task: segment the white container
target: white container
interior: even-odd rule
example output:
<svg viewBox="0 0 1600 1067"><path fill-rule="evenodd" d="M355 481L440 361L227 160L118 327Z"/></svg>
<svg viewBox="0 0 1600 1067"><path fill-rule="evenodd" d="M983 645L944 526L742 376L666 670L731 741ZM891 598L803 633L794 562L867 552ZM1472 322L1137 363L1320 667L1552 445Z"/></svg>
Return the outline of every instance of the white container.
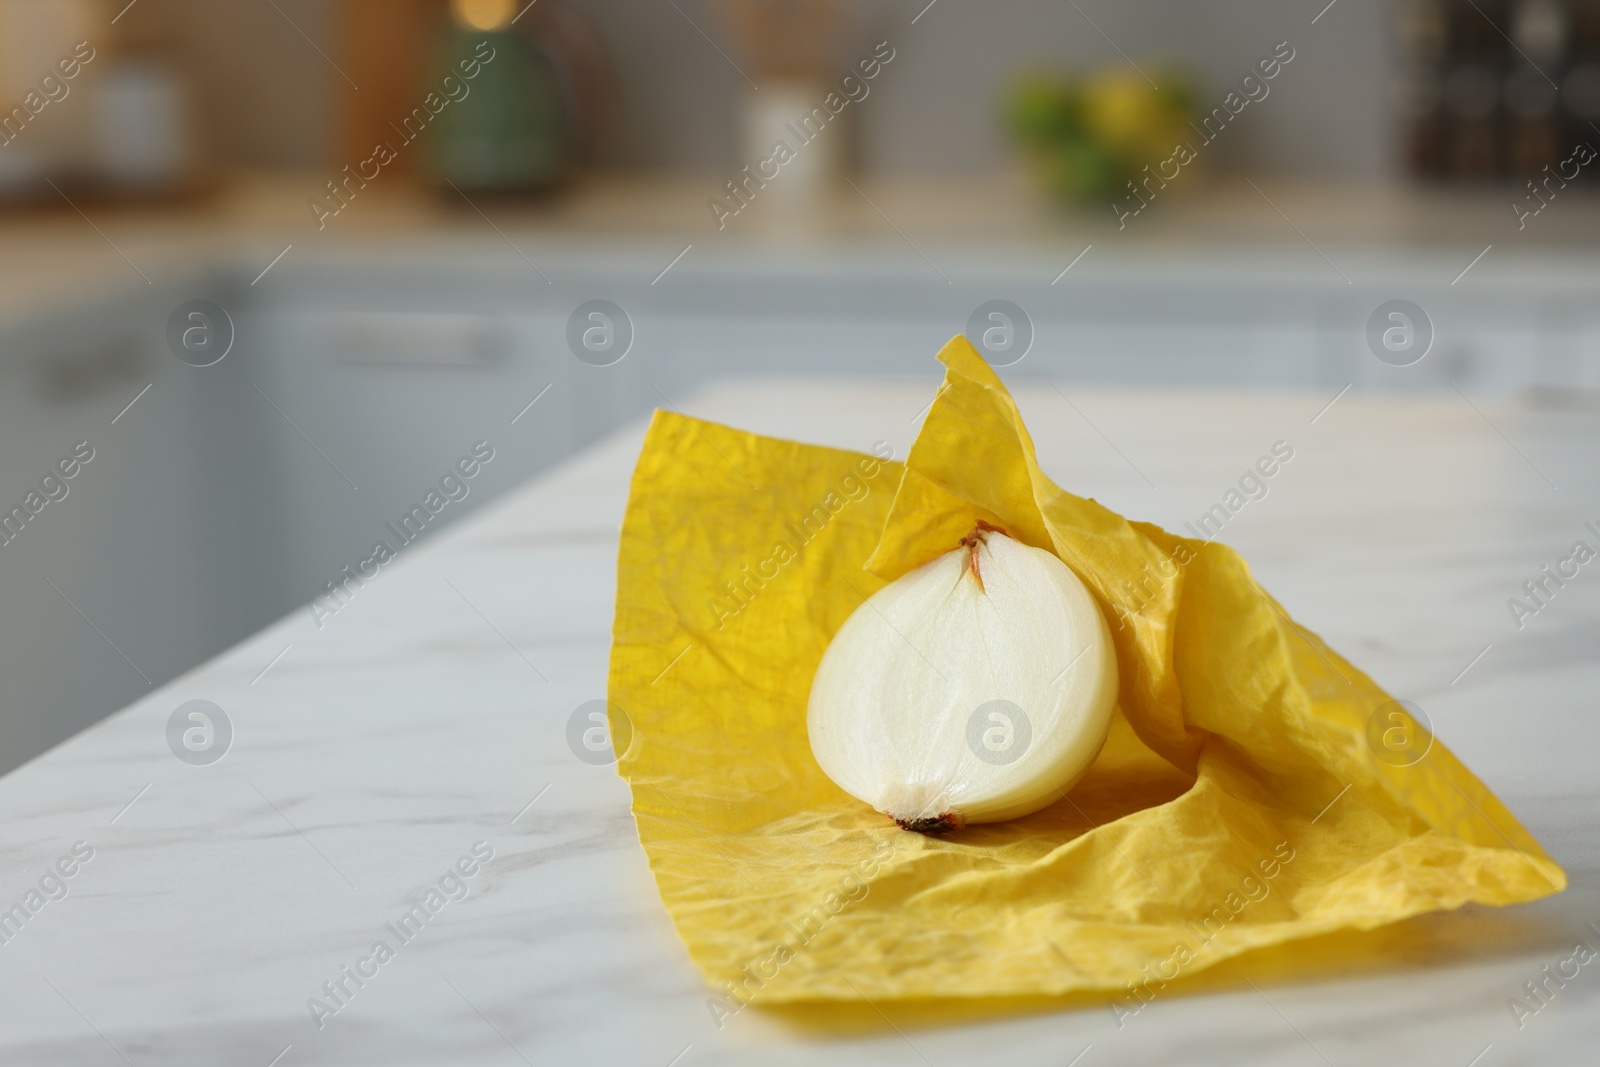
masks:
<svg viewBox="0 0 1600 1067"><path fill-rule="evenodd" d="M178 187L189 173L195 152L187 97L181 81L170 68L155 60L133 59L113 62L103 73L94 97L96 169L101 179L120 188L145 191Z"/></svg>
<svg viewBox="0 0 1600 1067"><path fill-rule="evenodd" d="M747 165L765 184L750 183L741 169L737 180L755 201L767 201L768 208L758 216L801 213L816 208L832 197L839 186L845 152L850 106L837 113L831 112L825 101L837 88L822 81L799 80L789 81L768 80L760 90L748 90L743 97L743 142L741 166ZM789 151L774 153L780 143Z"/></svg>

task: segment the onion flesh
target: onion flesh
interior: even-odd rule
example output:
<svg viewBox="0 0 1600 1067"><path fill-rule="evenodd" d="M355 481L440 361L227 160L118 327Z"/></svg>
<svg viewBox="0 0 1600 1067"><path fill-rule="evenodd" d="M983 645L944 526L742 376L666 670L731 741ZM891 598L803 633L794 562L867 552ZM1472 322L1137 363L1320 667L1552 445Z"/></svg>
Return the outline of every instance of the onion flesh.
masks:
<svg viewBox="0 0 1600 1067"><path fill-rule="evenodd" d="M908 829L935 833L1019 817L1057 801L1088 769L1105 741L1117 693L1117 664L1105 618L1081 580L1059 558L981 522L958 548L917 568L876 592L848 617L825 651L815 676L808 703L808 730L814 756L831 781Z"/></svg>

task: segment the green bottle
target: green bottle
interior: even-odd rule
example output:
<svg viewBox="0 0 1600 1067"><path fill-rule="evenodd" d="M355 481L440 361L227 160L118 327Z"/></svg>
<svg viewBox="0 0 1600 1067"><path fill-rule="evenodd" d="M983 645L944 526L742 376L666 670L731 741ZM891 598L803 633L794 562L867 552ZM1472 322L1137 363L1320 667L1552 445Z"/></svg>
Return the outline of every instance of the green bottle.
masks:
<svg viewBox="0 0 1600 1067"><path fill-rule="evenodd" d="M484 31L453 25L446 35L441 52L440 95L450 101L429 127L434 172L466 193L508 193L544 189L558 182L570 163L572 142L558 78L549 58L511 28Z"/></svg>

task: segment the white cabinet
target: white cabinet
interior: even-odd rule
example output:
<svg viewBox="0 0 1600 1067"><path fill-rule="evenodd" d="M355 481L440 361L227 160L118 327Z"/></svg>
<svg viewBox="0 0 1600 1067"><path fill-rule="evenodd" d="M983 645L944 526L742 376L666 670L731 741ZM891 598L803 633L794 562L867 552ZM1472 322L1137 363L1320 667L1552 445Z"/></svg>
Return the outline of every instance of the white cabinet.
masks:
<svg viewBox="0 0 1600 1067"><path fill-rule="evenodd" d="M947 284L917 259L834 253L781 262L756 247L694 253L654 285L656 251L586 257L546 251L550 285L488 246L416 244L397 252L301 258L251 287L260 263L214 270L7 326L0 335L0 509L12 507L80 440L93 446L95 459L0 552L0 677L0 769L26 759L325 591L325 584L365 558L480 441L495 455L425 527L430 534L653 407L673 407L705 379L759 375L915 378L932 390L941 373L932 356L982 301L1001 296L1022 306L1034 322L1034 349L1002 376L1121 386L1308 389L1330 397L1338 388L1568 391L1600 388L1600 349L1590 295L1600 275L1591 263L1537 264L1512 287L1451 287L1452 260L1392 260L1349 287L1332 275L1249 260L1180 263L1160 256L1103 260L1054 287L1055 259L989 259ZM1437 334L1432 353L1414 368L1385 367L1366 349L1365 319L1381 301L1410 298L1426 308ZM237 327L233 351L213 367L189 367L166 350L165 319L180 302L202 296L223 304ZM580 304L601 297L625 308L634 335L627 357L607 367L579 360L568 346L568 318ZM885 438L902 436L917 412L884 412Z"/></svg>

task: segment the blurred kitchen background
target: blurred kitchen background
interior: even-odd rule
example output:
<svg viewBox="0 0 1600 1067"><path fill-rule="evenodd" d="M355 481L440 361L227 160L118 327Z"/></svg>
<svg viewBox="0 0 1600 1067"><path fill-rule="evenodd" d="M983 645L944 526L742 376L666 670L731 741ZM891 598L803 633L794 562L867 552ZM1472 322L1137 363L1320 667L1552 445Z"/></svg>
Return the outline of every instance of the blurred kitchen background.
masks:
<svg viewBox="0 0 1600 1067"><path fill-rule="evenodd" d="M427 529L426 537L584 446L717 377L763 375L939 376L931 356L951 334L999 329L992 356L1007 377L1166 388L1459 390L1532 406L1588 404L1600 393L1595 151L1600 135L1600 0L1216 0L933 0L0 0L0 509L12 518L0 540L0 770L24 761L327 590L479 440L496 456ZM1380 353L1368 320L1389 300L1414 302L1401 348ZM94 455L64 479L60 462L83 443Z"/></svg>

